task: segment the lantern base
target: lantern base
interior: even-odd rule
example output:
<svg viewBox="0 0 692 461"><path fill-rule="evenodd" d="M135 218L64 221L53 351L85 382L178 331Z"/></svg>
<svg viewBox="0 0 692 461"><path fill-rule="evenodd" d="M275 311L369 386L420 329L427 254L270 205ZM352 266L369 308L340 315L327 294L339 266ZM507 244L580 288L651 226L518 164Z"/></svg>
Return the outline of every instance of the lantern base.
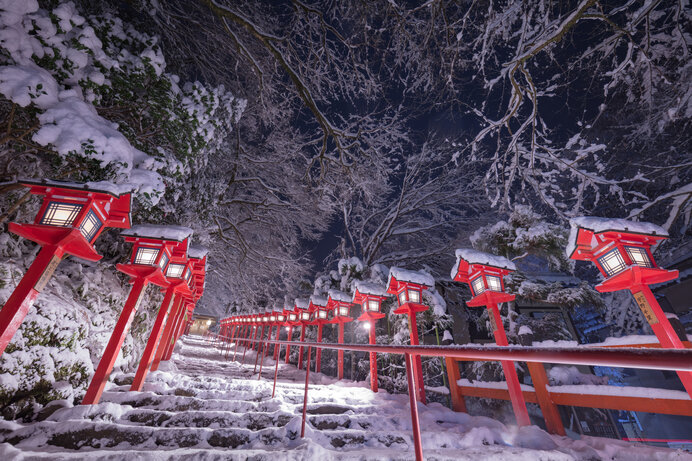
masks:
<svg viewBox="0 0 692 461"><path fill-rule="evenodd" d="M400 307L393 311L395 315L396 314L405 314L414 315L419 312L423 312L428 310L428 306L422 304L416 303L408 302L401 305Z"/></svg>
<svg viewBox="0 0 692 461"><path fill-rule="evenodd" d="M365 311L355 320L360 321L375 321L385 317L385 314L380 312L366 311Z"/></svg>
<svg viewBox="0 0 692 461"><path fill-rule="evenodd" d="M160 287L164 288L168 287L169 283L163 274L159 266L153 266L130 264L117 264L116 269L134 279L140 278L145 279L150 283L152 283Z"/></svg>
<svg viewBox="0 0 692 461"><path fill-rule="evenodd" d="M610 278L595 286L596 291L603 293L629 289L634 286L641 285L648 285L660 283L672 280L678 277L680 271L676 270L667 270L659 268L649 268L638 266L631 266L622 272Z"/></svg>
<svg viewBox="0 0 692 461"><path fill-rule="evenodd" d="M503 292L499 292L488 290L476 296L475 296L470 300L466 302L466 305L470 307L478 307L512 301L515 299L515 295L508 294Z"/></svg>
<svg viewBox="0 0 692 461"><path fill-rule="evenodd" d="M78 229L69 227L61 227L37 224L19 224L14 222L9 224L9 231L27 239L35 242L42 246L49 245L59 245L63 252L89 261L97 261L103 258L99 255Z"/></svg>
<svg viewBox="0 0 692 461"><path fill-rule="evenodd" d="M344 316L335 316L335 317L328 321L327 323L332 324L341 324L350 322L354 320L352 318Z"/></svg>

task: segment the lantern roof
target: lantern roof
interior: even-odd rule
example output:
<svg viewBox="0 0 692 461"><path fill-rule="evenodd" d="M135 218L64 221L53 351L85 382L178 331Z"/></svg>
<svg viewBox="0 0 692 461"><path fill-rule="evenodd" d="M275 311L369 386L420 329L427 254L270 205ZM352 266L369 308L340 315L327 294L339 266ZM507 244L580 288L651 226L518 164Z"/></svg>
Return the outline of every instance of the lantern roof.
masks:
<svg viewBox="0 0 692 461"><path fill-rule="evenodd" d="M476 264L478 265L489 266L510 271L516 271L517 269L515 264L507 258L471 249L457 249L455 252L456 262L451 272L450 277L454 280L460 269L460 265L464 261L470 266Z"/></svg>
<svg viewBox="0 0 692 461"><path fill-rule="evenodd" d="M328 290L328 302L330 300L338 302L344 302L350 304L352 300L352 296L350 294L334 289Z"/></svg>
<svg viewBox="0 0 692 461"><path fill-rule="evenodd" d="M143 224L139 224L121 232L121 235L131 237L148 238L166 240L171 240L181 242L190 237L193 233L191 228L180 226L159 225Z"/></svg>
<svg viewBox="0 0 692 461"><path fill-rule="evenodd" d="M321 296L313 295L310 297L309 304L311 308L323 307L326 307L328 300L327 298Z"/></svg>
<svg viewBox="0 0 692 461"><path fill-rule="evenodd" d="M636 243L651 247L652 251L661 240L668 238L668 232L663 228L653 223L632 221L616 218L582 217L577 217L570 220L571 229L566 250L566 254L570 259L587 260L591 259L596 251L603 247L606 243L618 240L635 239Z"/></svg>
<svg viewBox="0 0 692 461"><path fill-rule="evenodd" d="M130 184L116 184L109 181L101 181L81 183L48 179L20 179L18 182L24 185L31 186L44 186L47 188L54 188L67 189L108 194L116 198L126 194L130 194L134 190L134 185Z"/></svg>
<svg viewBox="0 0 692 461"><path fill-rule="evenodd" d="M384 297L388 297L389 295L385 286L378 284L370 282L360 281L355 281L354 286L358 293L365 295L379 296Z"/></svg>
<svg viewBox="0 0 692 461"><path fill-rule="evenodd" d="M201 245L197 244L190 244L188 251L188 257L196 259L203 259L208 255L209 249Z"/></svg>
<svg viewBox="0 0 692 461"><path fill-rule="evenodd" d="M435 283L433 277L426 273L398 268L393 266L390 270L387 286L388 286L387 293L396 293L404 286L417 286L423 289L433 287Z"/></svg>
<svg viewBox="0 0 692 461"><path fill-rule="evenodd" d="M310 300L310 299L295 298L295 307L299 309L305 310L309 308Z"/></svg>

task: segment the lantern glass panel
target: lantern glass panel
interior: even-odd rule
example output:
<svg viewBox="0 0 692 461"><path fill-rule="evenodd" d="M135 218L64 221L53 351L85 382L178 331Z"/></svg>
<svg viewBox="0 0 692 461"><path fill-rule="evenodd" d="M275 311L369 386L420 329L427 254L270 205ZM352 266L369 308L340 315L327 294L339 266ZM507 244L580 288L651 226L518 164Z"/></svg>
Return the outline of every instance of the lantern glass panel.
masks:
<svg viewBox="0 0 692 461"><path fill-rule="evenodd" d="M475 295L479 295L485 291L485 285L484 285L482 276L478 276L477 278L473 279L471 283L473 291Z"/></svg>
<svg viewBox="0 0 692 461"><path fill-rule="evenodd" d="M270 315L270 321L274 322L275 320L276 322L276 316L272 315L271 317Z"/></svg>
<svg viewBox="0 0 692 461"><path fill-rule="evenodd" d="M502 290L501 280L500 277L496 276L486 275L486 280L488 287L488 289L497 292L501 292Z"/></svg>
<svg viewBox="0 0 692 461"><path fill-rule="evenodd" d="M644 267L653 268L653 264L644 248L639 247L625 246L625 248L632 263L638 266Z"/></svg>
<svg viewBox="0 0 692 461"><path fill-rule="evenodd" d="M408 291L408 295L409 301L415 303L419 303L420 301L420 292L416 290L413 290L409 289Z"/></svg>
<svg viewBox="0 0 692 461"><path fill-rule="evenodd" d="M169 258L165 251L165 249L162 253L159 263L159 267L164 271L169 260Z"/></svg>
<svg viewBox="0 0 692 461"><path fill-rule="evenodd" d="M401 291L398 296L399 300L399 304L405 304L407 300L406 299L406 293L405 291Z"/></svg>
<svg viewBox="0 0 692 461"><path fill-rule="evenodd" d="M57 202L50 202L40 223L42 224L56 226L68 227L72 225L83 205Z"/></svg>
<svg viewBox="0 0 692 461"><path fill-rule="evenodd" d="M293 321L297 320L297 315L295 314L289 314L289 318L292 322Z"/></svg>
<svg viewBox="0 0 692 461"><path fill-rule="evenodd" d="M174 278L180 278L185 268L185 265L181 264L177 264L171 263L168 267L166 274L167 277Z"/></svg>
<svg viewBox="0 0 692 461"><path fill-rule="evenodd" d="M279 321L283 321L285 320L285 316L283 315L278 315L278 319Z"/></svg>
<svg viewBox="0 0 692 461"><path fill-rule="evenodd" d="M339 306L338 311L339 309L339 315L342 316L348 316L349 309L348 306Z"/></svg>
<svg viewBox="0 0 692 461"><path fill-rule="evenodd" d="M322 319L326 319L327 317L327 311L323 310L319 310L318 313L318 318Z"/></svg>
<svg viewBox="0 0 692 461"><path fill-rule="evenodd" d="M192 274L190 268L188 267L185 272L185 274L184 279L189 283Z"/></svg>
<svg viewBox="0 0 692 461"><path fill-rule="evenodd" d="M598 262L601 266L608 276L613 276L621 272L626 269L626 265L622 256L618 248L614 248L602 256L597 259Z"/></svg>
<svg viewBox="0 0 692 461"><path fill-rule="evenodd" d="M80 231L87 241L91 242L94 238L103 224L96 214L93 210L89 210L85 217L80 226Z"/></svg>
<svg viewBox="0 0 692 461"><path fill-rule="evenodd" d="M301 313L301 320L302 320L306 321L310 319L310 314L308 312L305 312Z"/></svg>
<svg viewBox="0 0 692 461"><path fill-rule="evenodd" d="M157 257L160 250L155 248L139 247L137 250L134 261L134 264L149 265L154 265Z"/></svg>
<svg viewBox="0 0 692 461"><path fill-rule="evenodd" d="M365 310L376 312L379 311L380 306L380 302L376 300L368 300L366 304Z"/></svg>

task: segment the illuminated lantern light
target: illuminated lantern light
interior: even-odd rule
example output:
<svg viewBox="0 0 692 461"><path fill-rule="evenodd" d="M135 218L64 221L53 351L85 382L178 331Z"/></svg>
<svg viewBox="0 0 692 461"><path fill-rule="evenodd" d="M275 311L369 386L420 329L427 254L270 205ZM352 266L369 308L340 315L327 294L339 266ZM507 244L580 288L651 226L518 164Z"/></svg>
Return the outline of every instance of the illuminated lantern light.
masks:
<svg viewBox="0 0 692 461"><path fill-rule="evenodd" d="M144 289L149 282L163 288L167 287L169 283L163 275L161 261L167 261L169 256L191 233L191 229L169 226L137 225L121 233L127 243L132 243L133 247L128 264L119 264L115 267L120 271L130 276L132 288L107 345L102 355L96 370L81 404L95 404L99 401L114 364L142 298Z"/></svg>
<svg viewBox="0 0 692 461"><path fill-rule="evenodd" d="M353 304L361 304L363 312L357 320L364 322L363 327L369 331L369 344L376 344L376 330L375 325L377 320L386 316L381 312L381 302L389 296L386 287L371 283L360 281L356 281L354 285L355 289L352 301ZM370 361L371 390L378 393L377 364L377 360L376 353L371 352L369 357Z"/></svg>
<svg viewBox="0 0 692 461"><path fill-rule="evenodd" d="M345 324L353 320L349 315L350 308L352 307L352 296L346 293L336 290L328 290L327 309L333 313L333 316L329 323L338 324L338 343L343 344L344 340ZM338 379L343 379L343 364L344 350L338 350L337 355L337 375Z"/></svg>
<svg viewBox="0 0 692 461"><path fill-rule="evenodd" d="M387 287L387 292L396 296L400 307L393 312L396 314L404 314L408 316L409 324L410 339L411 345L418 345L419 343L416 319L416 313L425 311L429 308L421 303L422 291L434 286L434 280L430 275L420 272L391 267ZM412 356L416 387L416 399L424 404L426 403L425 392L423 381L422 366L420 356Z"/></svg>
<svg viewBox="0 0 692 461"><path fill-rule="evenodd" d="M82 184L44 180L40 181L25 180L20 183L30 188L30 193L45 196L33 224L9 223L9 231L39 244L42 248L33 263L8 299L0 312L0 356L2 354L38 296L48 282L63 257L68 254L90 261L99 261L102 257L95 250L92 244L106 227L129 228L131 224L130 212L131 202L130 188L103 182Z"/></svg>
<svg viewBox="0 0 692 461"><path fill-rule="evenodd" d="M606 279L594 288L600 292L610 292L622 290L630 291L663 348L685 349L685 347L648 286L676 279L679 275L678 270L668 270L658 267L652 253L660 242L668 238L668 233L661 227L651 223L592 217L582 217L570 219L571 229L565 254L572 259L593 262ZM688 395L692 398L692 372L677 371L679 376Z"/></svg>
<svg viewBox="0 0 692 461"><path fill-rule="evenodd" d="M318 329L317 334L317 341L318 343L322 342L324 325L328 322L327 298L320 296L313 295L310 298L308 306L308 310L311 314L311 318L310 325L316 325ZM322 351L319 347L316 351L316 359L315 372L321 372L321 353Z"/></svg>
<svg viewBox="0 0 692 461"><path fill-rule="evenodd" d="M496 343L500 346L509 346L499 311L498 303L513 301L516 296L504 293L504 276L516 270L515 264L506 258L470 249L457 249L455 254L457 259L450 275L453 280L469 284L474 297L465 304L472 307L486 306ZM522 426L531 424L514 363L510 361L501 361L517 423Z"/></svg>

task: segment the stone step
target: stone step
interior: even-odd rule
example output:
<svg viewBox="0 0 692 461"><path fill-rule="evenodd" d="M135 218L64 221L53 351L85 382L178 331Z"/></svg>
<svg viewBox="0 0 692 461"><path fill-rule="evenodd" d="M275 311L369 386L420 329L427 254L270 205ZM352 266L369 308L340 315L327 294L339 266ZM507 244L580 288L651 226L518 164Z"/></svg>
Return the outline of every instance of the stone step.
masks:
<svg viewBox="0 0 692 461"><path fill-rule="evenodd" d="M222 428L244 428L255 431L271 427L284 427L295 415L280 411L271 413L265 412L247 412L241 413L218 411L195 411L175 412L137 409L129 412L121 418L119 422L129 422L144 426L169 427Z"/></svg>

